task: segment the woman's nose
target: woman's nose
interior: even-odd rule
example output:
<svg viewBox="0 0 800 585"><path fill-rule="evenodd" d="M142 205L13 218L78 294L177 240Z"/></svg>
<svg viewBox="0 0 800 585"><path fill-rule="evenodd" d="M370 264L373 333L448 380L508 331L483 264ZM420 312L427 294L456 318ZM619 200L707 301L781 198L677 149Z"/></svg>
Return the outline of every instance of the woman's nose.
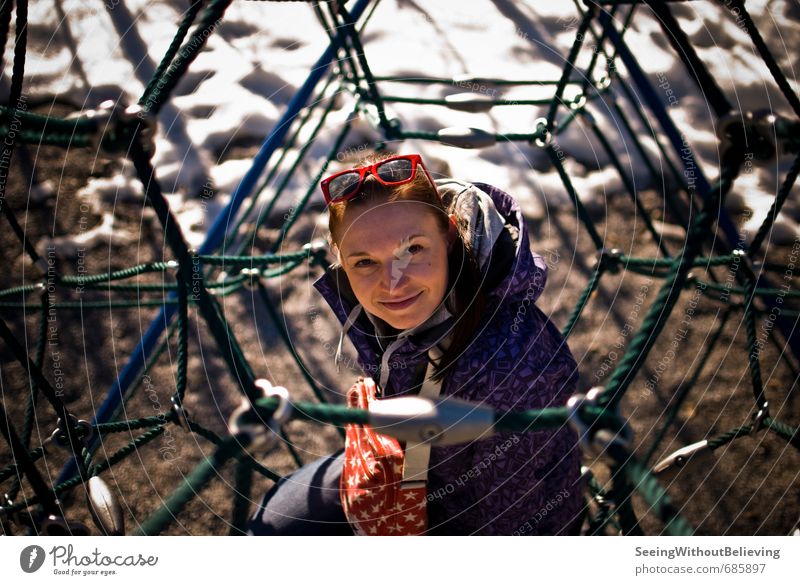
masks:
<svg viewBox="0 0 800 585"><path fill-rule="evenodd" d="M388 262L387 261L382 269L382 285L386 291L391 292L403 286L407 277L406 273L407 271L401 259L395 258Z"/></svg>

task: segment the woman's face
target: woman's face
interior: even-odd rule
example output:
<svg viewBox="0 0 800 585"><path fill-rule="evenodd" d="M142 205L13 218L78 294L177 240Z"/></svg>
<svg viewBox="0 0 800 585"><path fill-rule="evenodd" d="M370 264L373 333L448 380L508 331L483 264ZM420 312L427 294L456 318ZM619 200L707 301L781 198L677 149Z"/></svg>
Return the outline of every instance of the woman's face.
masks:
<svg viewBox="0 0 800 585"><path fill-rule="evenodd" d="M414 201L396 201L391 203L380 203L367 207L347 208L340 228L339 259L357 298L364 308L393 327L402 330L416 326L432 315L444 298L448 280L448 267L447 260L449 248L456 236L453 214L448 233L442 233L433 214L435 210L425 203Z"/></svg>

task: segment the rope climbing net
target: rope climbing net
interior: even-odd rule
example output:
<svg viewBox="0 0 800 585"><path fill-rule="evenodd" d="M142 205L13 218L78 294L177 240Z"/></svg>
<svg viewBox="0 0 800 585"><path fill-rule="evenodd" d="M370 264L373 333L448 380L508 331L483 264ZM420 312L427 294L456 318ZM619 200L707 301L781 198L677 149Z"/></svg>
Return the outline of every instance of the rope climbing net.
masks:
<svg viewBox="0 0 800 585"><path fill-rule="evenodd" d="M761 256L764 244L799 172L800 103L741 0L721 2L743 20L752 42L794 113L792 118L734 111L664 1L575 3L577 28L560 77L549 80L415 78L374 75L361 37L379 1L311 3L331 42L254 158L251 167L197 250L189 248L153 168L155 120L233 0L196 1L184 14L174 38L136 106L112 103L61 118L28 112L21 101L27 38L27 0L0 4L0 39L4 48L15 15L13 71L8 105L0 109L0 132L5 140L0 165L6 170L19 143L90 149L130 160L162 229L172 259L99 274L60 274L39 252L6 200L6 180L0 181L0 209L40 276L33 282L0 291L0 315L35 314L39 321L38 342L31 357L4 316L0 316L0 335L27 375L29 392L22 426L13 425L5 404L0 405L2 434L10 448L11 462L0 470L0 519L7 534L21 527L53 534L86 529L65 519L61 501L79 486L86 486L93 519L102 533L124 534L120 511L103 479L104 473L176 426L212 443L215 448L134 532L138 534L161 534L224 464L236 462L231 533L241 533L247 521L253 472L277 482L281 476L252 457L277 434L298 466L303 463L284 429L291 419L334 425L341 433L345 423L369 423L369 412L330 403L291 344L289 330L270 299L265 282L305 266L327 268L325 246L313 240L295 252L278 253L294 226L303 215L329 165L338 158L356 117L369 119L382 136L375 149L406 139L426 140L461 148L482 148L510 140L541 148L558 174L579 221L597 252L597 263L561 333L569 339L603 279L623 270L662 280L657 295L604 386L573 397L567 406L520 412L492 412L496 431L530 432L570 424L579 431L586 452L606 455L612 478L610 489L586 471L588 513L585 534L641 533L630 495L638 490L670 535L694 533L656 477L660 470L764 429L800 448L799 430L772 417L762 377L756 330L757 319L799 294L772 282L792 268ZM71 382L48 379L42 372L47 350L48 316L57 311L131 310L146 307L160 310L91 422L82 419L63 401L59 386ZM691 289L726 306L724 315L689 382L681 387L645 455L633 455L629 428L618 407L666 324L682 294ZM746 329L749 369L756 415L728 432L687 447L651 466L652 460L725 325L734 314L740 314ZM627 45L626 32L646 4L719 119L720 165L717 181L706 180L685 141ZM574 123L587 128L620 176L625 189L660 252L658 257L630 256L607 246L566 169L558 138ZM288 402L257 378L219 303L244 287L254 291L318 401ZM190 309L196 309L243 396L243 406L233 414L228 435L212 432L186 410ZM389 103L408 103L481 114L497 107L540 106L547 112L525 133L497 133L476 128L443 128L436 132L410 130L386 112ZM766 218L749 245L745 245L722 204L747 160L771 161L794 155ZM590 110L600 100L613 110L633 148L643 159L664 204L686 229L682 248L669 249L617 153ZM274 239L257 254L244 253L270 218L321 131L340 94L352 96L353 112L341 128L305 194L291 208ZM126 418L122 406L138 390L172 342L177 346L175 384L170 410L157 416ZM511 101L482 94L460 94L440 99L391 96L382 90L390 84L536 86L553 89L546 99ZM65 449L71 458L56 482L47 482L39 464L51 444ZM37 406L42 397L55 412L59 423L37 447L33 443ZM780 331L793 357L798 357L794 331L798 312L780 306L772 341ZM75 288L118 295L120 299L68 300ZM116 432L136 436L112 454L99 447ZM647 129L667 168L655 166L637 125ZM724 286L709 269L729 267L739 286ZM164 293L161 298L125 300L126 293ZM139 280L152 273L163 277L159 285ZM578 67L581 57L590 53L587 65Z"/></svg>

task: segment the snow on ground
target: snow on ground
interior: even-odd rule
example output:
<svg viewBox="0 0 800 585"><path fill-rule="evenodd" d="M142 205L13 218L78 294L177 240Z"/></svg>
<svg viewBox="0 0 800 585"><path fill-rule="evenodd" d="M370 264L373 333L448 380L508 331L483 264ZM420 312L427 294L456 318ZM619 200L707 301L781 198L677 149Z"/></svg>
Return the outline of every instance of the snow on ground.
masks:
<svg viewBox="0 0 800 585"><path fill-rule="evenodd" d="M234 145L257 146L274 126L327 43L327 37L309 4L294 2L234 2L161 115L154 164L192 246L199 246L211 222L249 167L252 160L227 154ZM577 28L576 9L572 2L513 2L508 0L424 3L412 0L382 0L362 36L371 69L375 75L432 76L452 77L466 74L514 79L558 79ZM41 0L31 5L25 93L29 95L57 95L89 109L104 99L121 97L135 103L174 35L185 2L128 0L121 4L96 0ZM716 2L670 4L699 53L735 107L791 113L760 58L756 56L742 24ZM411 139L401 149L420 152L428 159L446 161L453 176L496 184L515 195L531 217L543 217L551 206L570 205L561 182L539 148L521 143L503 143L483 150L463 150ZM626 38L677 123L695 149L704 171L713 180L718 168L718 145L712 111L667 43L657 21L641 8ZM496 107L488 113L468 114L433 105L389 104L388 109L407 129L433 131L450 126L471 126L504 133L530 132L547 110L539 106ZM586 124L575 123L557 141L568 157L566 165L582 198L590 202L622 191L624 186ZM799 28L797 2L752 0L747 5L796 90L793 40ZM746 226L752 235L766 214L788 161L780 165L755 166L738 182L729 200L732 212L750 208L754 212ZM352 106L352 99L341 96L306 165L277 212L286 211L308 186ZM650 186L651 178L607 104L597 101L589 107L639 189ZM470 91L470 87L382 83L381 90L388 95L438 97ZM93 179L80 195L92 199L108 199L111 188L126 196L133 187L128 176L114 179ZM511 100L546 96L551 89L524 87L474 88L477 92ZM775 229L781 244L798 237L798 209L791 201ZM379 136L365 121L358 121L345 148L356 149ZM212 206L197 199L210 179L219 193ZM112 222L104 221L97 234L109 238ZM591 54L591 38L578 63L585 65Z"/></svg>

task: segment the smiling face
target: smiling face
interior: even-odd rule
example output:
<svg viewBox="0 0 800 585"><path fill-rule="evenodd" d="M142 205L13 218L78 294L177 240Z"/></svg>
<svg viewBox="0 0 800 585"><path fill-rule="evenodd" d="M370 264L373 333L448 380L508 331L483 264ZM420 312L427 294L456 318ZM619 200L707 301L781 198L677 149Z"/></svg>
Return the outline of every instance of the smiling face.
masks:
<svg viewBox="0 0 800 585"><path fill-rule="evenodd" d="M389 203L383 202L368 206L347 207L340 230L339 258L351 286L358 300L366 310L395 328L402 330L416 326L432 315L444 298L448 281L448 251L456 235L452 214L449 232L444 232L434 214L439 212L425 202L400 200Z"/></svg>

